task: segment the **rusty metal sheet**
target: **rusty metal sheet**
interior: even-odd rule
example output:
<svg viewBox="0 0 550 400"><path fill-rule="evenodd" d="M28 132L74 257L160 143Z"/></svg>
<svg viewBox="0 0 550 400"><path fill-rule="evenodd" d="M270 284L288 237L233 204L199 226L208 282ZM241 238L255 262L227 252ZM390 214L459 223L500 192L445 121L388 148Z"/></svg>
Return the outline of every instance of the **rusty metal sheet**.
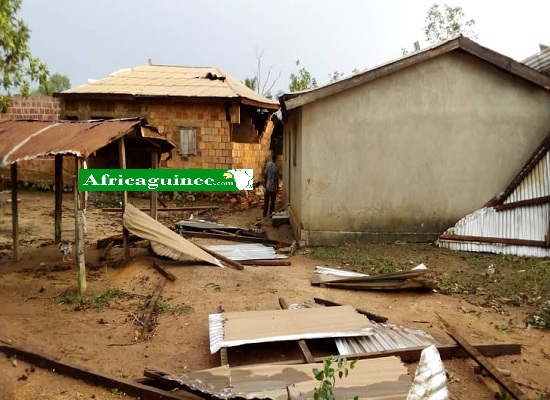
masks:
<svg viewBox="0 0 550 400"><path fill-rule="evenodd" d="M252 311L218 313L209 315L209 325L210 347L212 355L223 347L229 347L255 343L263 343L281 341L305 339L365 336L373 334L372 323L350 306L336 306L334 307L306 308L307 309Z"/></svg>
<svg viewBox="0 0 550 400"><path fill-rule="evenodd" d="M247 399L264 399L285 400L289 398L296 399L312 399L314 390L319 384L312 372L313 368L323 370L323 364L319 363L295 365L266 364L231 368L227 366L182 374L164 375L162 379L168 381L176 382L183 387L199 391L207 395L222 399L242 398ZM334 388L335 399L350 399L357 395L359 399L376 399L380 400L399 399L406 399L411 386L411 378L408 374L407 369L398 357L385 357L374 359L358 360L348 376L338 380Z"/></svg>
<svg viewBox="0 0 550 400"><path fill-rule="evenodd" d="M279 109L278 103L259 94L249 88L237 79L214 67L194 67L149 65L123 69L111 74L109 77L88 83L68 90L61 93L62 98L77 94L100 94L125 95L151 97L161 96L201 98L242 98L250 100L266 108Z"/></svg>
<svg viewBox="0 0 550 400"><path fill-rule="evenodd" d="M59 154L71 154L81 157L85 157L121 137L135 132L135 127L141 125L141 121L137 119L126 119L122 120L94 121L59 121L55 122L31 121L6 121L0 122L0 166L6 166L19 161L28 160L38 157ZM146 128L147 137L163 144L163 151L174 147L172 144L151 128ZM143 136L143 131L139 130L138 135Z"/></svg>

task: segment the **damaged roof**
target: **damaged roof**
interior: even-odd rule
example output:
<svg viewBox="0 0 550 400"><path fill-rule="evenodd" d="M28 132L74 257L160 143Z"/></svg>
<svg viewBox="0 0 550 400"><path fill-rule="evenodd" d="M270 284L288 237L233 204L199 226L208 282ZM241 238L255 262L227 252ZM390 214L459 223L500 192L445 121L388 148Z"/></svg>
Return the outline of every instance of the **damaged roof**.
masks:
<svg viewBox="0 0 550 400"><path fill-rule="evenodd" d="M540 46L541 50L539 52L532 55L522 61L526 65L542 73L546 74L550 74L550 47L542 45Z"/></svg>
<svg viewBox="0 0 550 400"><path fill-rule="evenodd" d="M147 97L201 98L238 99L243 103L275 110L279 108L278 103L260 95L232 76L215 67L197 67L149 65L124 69L114 72L109 77L91 82L65 91L56 95L62 97L92 95L118 95L129 96L133 98Z"/></svg>
<svg viewBox="0 0 550 400"><path fill-rule="evenodd" d="M543 74L529 67L524 64L490 49L486 48L467 38L460 35L459 36L415 52L376 67L324 86L299 92L285 93L280 99L284 110L290 110L339 93L393 73L456 50L464 52L487 62L504 71L526 80L545 89L550 90L550 77Z"/></svg>
<svg viewBox="0 0 550 400"><path fill-rule="evenodd" d="M175 146L161 135L154 127L147 125L141 119L134 118L102 121L16 121L8 120L0 122L0 168L18 162L44 156L60 154L74 155L80 157L86 157L103 147L126 135L131 134L149 141L160 147L161 151L166 152L170 151Z"/></svg>

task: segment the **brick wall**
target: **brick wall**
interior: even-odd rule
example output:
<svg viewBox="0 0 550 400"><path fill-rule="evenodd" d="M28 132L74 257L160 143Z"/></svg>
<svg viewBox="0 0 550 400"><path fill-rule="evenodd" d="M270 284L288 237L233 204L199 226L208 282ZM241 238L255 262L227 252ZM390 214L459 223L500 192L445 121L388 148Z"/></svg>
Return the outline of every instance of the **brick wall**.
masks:
<svg viewBox="0 0 550 400"><path fill-rule="evenodd" d="M51 121L59 119L60 113L60 100L50 96L34 95L24 98L19 95L14 95L11 100L11 105L5 113L0 113L0 121L9 120L25 119ZM18 180L21 182L36 182L40 183L53 184L54 175L54 167L53 158L47 157L43 158L37 158L33 160L18 162ZM11 177L10 172L10 167L0 168L0 180L6 181L10 181ZM69 179L69 172L66 178Z"/></svg>
<svg viewBox="0 0 550 400"><path fill-rule="evenodd" d="M61 114L63 118L69 117L78 119L140 117L145 119L154 126L169 140L178 147L172 151L172 158L168 161L161 161L161 167L180 168L253 168L255 177L259 177L266 157L270 154L269 147L271 136L272 124L268 122L266 131L256 143L239 143L231 142L231 126L227 120L224 102L212 103L157 101L148 100L138 101L113 101L81 100L79 101L64 101L62 105ZM197 155L183 156L179 153L180 140L179 132L180 127L196 129Z"/></svg>
<svg viewBox="0 0 550 400"><path fill-rule="evenodd" d="M30 119L39 120L50 121L59 119L60 113L60 99L49 96L32 95L27 98L24 98L19 95L14 95L11 100L11 104L6 113L0 113L0 120Z"/></svg>

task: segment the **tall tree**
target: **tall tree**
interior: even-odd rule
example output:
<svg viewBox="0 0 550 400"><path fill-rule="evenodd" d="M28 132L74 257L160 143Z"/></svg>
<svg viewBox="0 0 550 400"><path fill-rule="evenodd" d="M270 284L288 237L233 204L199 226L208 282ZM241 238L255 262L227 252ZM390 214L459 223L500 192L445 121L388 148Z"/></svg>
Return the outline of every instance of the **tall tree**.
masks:
<svg viewBox="0 0 550 400"><path fill-rule="evenodd" d="M278 80L280 78L281 72L274 78L271 75L273 71L274 65L271 65L268 70L265 80L262 77L262 59L264 51L263 49L260 53L256 52L257 65L255 75L253 78L247 77L244 82L245 85L259 94L270 99L273 97L271 91Z"/></svg>
<svg viewBox="0 0 550 400"><path fill-rule="evenodd" d="M475 39L479 36L475 31L475 20L471 19L465 21L465 14L461 6L452 7L445 3L442 7L438 4L433 4L429 9L425 20L426 24L424 30L425 38L431 45L451 38L459 34Z"/></svg>
<svg viewBox="0 0 550 400"><path fill-rule="evenodd" d="M41 83L45 82L48 76L47 66L37 58L32 56L28 45L28 41L30 37L30 31L24 20L16 18L21 6L21 0L4 0L0 2L0 78L1 76L0 89L5 93L0 96L0 107L2 111L6 110L10 103L10 96L13 91L18 91L24 96L28 96L30 89L30 82L35 81Z"/></svg>
<svg viewBox="0 0 550 400"><path fill-rule="evenodd" d="M290 81L289 88L290 92L294 92L308 89L317 87L317 82L315 78L311 76L311 75L303 66L297 74L291 73L290 77ZM298 59L295 64L298 68L300 66L300 62Z"/></svg>
<svg viewBox="0 0 550 400"><path fill-rule="evenodd" d="M37 93L45 95L52 95L53 93L57 93L71 88L70 79L66 75L58 74L60 73L55 73L47 80L41 84L40 84L38 88L34 93Z"/></svg>

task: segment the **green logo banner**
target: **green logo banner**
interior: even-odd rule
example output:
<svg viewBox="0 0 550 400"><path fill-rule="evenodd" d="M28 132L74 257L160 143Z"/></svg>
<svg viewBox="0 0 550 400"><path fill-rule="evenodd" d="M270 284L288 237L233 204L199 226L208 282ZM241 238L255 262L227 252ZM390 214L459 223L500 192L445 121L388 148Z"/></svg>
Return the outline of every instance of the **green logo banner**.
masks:
<svg viewBox="0 0 550 400"><path fill-rule="evenodd" d="M217 192L233 192L253 189L253 169L247 169L127 169L80 169L78 176L79 191L166 191Z"/></svg>

